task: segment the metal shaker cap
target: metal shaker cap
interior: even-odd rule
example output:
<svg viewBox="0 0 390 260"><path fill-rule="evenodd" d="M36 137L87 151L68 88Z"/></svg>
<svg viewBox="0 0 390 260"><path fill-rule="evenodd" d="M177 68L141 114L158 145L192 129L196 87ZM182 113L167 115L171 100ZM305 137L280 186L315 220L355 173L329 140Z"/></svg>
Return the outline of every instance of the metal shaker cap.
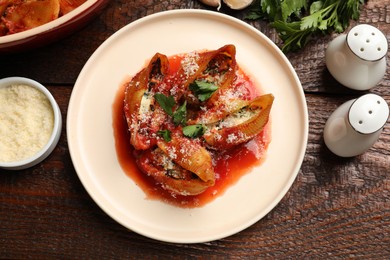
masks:
<svg viewBox="0 0 390 260"><path fill-rule="evenodd" d="M363 24L355 26L351 29L347 35L347 43L352 52L357 56L362 59L368 61L376 61L382 59L386 55L388 48L388 43L385 35L377 28L367 24Z"/></svg>
<svg viewBox="0 0 390 260"><path fill-rule="evenodd" d="M354 101L349 110L348 117L349 122L352 127L358 132L362 134L371 134L381 129L385 124L389 116L389 107L385 100L381 97L375 94L367 94L360 97Z"/></svg>

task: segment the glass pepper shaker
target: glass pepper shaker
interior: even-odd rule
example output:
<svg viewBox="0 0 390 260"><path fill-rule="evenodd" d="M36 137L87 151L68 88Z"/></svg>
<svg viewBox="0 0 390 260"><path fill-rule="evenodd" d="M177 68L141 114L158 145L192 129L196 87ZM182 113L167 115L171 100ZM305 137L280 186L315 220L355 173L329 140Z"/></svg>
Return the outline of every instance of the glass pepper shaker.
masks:
<svg viewBox="0 0 390 260"><path fill-rule="evenodd" d="M347 34L343 34L337 37L330 42L326 51L325 56L326 65L329 71L338 82L349 88L357 90L367 90L375 86L384 77L386 70L386 55L388 48L388 43L384 34L378 29L370 25L364 24L353 27Z"/></svg>
<svg viewBox="0 0 390 260"><path fill-rule="evenodd" d="M337 155L343 157L352 157L363 153L371 147L378 139L389 116L389 106L383 98L375 94L367 94L358 98L346 102L336 109L327 120L324 130L324 139L325 143L330 150Z"/></svg>

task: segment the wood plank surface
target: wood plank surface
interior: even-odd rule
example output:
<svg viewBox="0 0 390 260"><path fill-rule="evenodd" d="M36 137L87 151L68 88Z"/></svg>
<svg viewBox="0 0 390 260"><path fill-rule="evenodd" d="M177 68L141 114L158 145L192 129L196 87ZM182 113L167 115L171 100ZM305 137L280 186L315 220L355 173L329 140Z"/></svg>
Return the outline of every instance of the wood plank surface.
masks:
<svg viewBox="0 0 390 260"><path fill-rule="evenodd" d="M390 259L390 123L386 124L378 142L366 153L352 158L341 158L334 155L326 148L323 139L323 131L326 120L334 110L344 102L364 94L347 89L335 81L327 70L325 64L325 50L330 40L337 34L320 36L312 41L305 49L287 55L301 81L306 97L309 114L309 139L304 161L297 177L288 193L272 211L252 226L232 236L220 240L198 244L170 244L146 238L125 228L106 215L90 197L79 180L70 158L66 135L66 120L59 143L48 159L33 168L15 172L0 169L0 259L105 259L114 258L127 259L162 258L179 259L222 258L241 259ZM112 0L100 15L86 26L68 37L52 44L30 52L0 56L0 78L12 76L25 76L39 81L48 87L58 102L65 120L72 88L84 64L100 44L123 26L146 15L166 10L191 8L214 10L196 1ZM365 23L372 24L384 32L388 39L390 34L390 0L372 0L364 5L359 21L350 24ZM244 19L247 10L233 12L225 6L220 11L244 20L261 31L278 44L282 44L275 33L266 21L248 21ZM390 104L390 67L388 64L386 75L377 87L369 91L380 95Z"/></svg>

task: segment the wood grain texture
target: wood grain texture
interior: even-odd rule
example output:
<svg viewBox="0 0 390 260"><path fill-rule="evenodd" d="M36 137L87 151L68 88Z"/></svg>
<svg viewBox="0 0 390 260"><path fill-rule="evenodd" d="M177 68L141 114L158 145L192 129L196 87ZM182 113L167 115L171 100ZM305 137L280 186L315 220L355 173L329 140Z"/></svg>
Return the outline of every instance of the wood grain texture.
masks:
<svg viewBox="0 0 390 260"><path fill-rule="evenodd" d="M284 198L269 214L252 226L235 235L216 241L200 244L172 244L151 240L126 229L106 215L89 196L78 178L70 158L66 135L66 119L58 146L44 162L30 169L14 172L0 170L0 259L55 259L160 258L181 259L220 258L242 259L390 259L390 124L386 124L378 142L367 153L351 158L340 158L332 154L325 146L323 140L323 130L326 120L335 109L344 102L363 94L346 88L335 81L326 69L324 55L327 44L335 35L317 37L305 49L286 55L296 70L306 94L309 116L309 139L304 161L295 182ZM0 56L0 78L18 75L33 78L47 85L59 104L65 120L69 100L74 83L83 66L95 49L112 34L127 24L146 15L165 10L184 8L197 8L214 10L194 1L116 0L111 2L100 16L85 27L68 38L32 52ZM358 23L369 23L384 31L388 39L390 34L390 4L388 0L367 1ZM371 92L379 94L390 104L390 65L385 77ZM264 21L248 22L280 45L279 40L274 30ZM245 18L245 11L231 11L224 7L221 11L241 19Z"/></svg>

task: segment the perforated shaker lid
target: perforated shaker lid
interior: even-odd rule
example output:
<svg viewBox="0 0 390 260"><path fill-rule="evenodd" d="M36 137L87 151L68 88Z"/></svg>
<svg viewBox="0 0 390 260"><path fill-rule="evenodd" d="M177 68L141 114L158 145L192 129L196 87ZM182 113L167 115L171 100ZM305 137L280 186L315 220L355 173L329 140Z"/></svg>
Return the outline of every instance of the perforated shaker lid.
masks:
<svg viewBox="0 0 390 260"><path fill-rule="evenodd" d="M361 24L356 26L351 29L347 35L347 43L352 52L360 58L367 61L375 61L379 60L385 56L387 52L388 48L388 43L385 35L378 29L370 25L365 24Z"/></svg>
<svg viewBox="0 0 390 260"><path fill-rule="evenodd" d="M362 96L355 100L351 106L348 114L348 118L351 125L355 130L363 134L370 134L375 132L381 129L385 124L389 116L389 107L385 100L381 97L375 94L367 94Z"/></svg>

